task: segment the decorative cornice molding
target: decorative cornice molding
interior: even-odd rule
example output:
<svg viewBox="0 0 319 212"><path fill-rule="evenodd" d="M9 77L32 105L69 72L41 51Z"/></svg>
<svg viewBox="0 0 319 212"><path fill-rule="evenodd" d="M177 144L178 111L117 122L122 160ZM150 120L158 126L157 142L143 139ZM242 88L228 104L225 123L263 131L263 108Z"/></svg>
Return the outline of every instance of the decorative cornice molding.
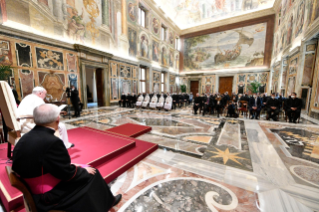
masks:
<svg viewBox="0 0 319 212"><path fill-rule="evenodd" d="M74 49L78 51L79 52L89 53L102 56L110 58L114 57L112 56L114 55L106 52L105 52L95 49L79 44L74 44Z"/></svg>
<svg viewBox="0 0 319 212"><path fill-rule="evenodd" d="M275 12L273 8L269 8L267 9L250 13L234 17L229 18L214 22L186 29L181 31L181 35L189 34L192 33L205 30L214 28L225 25L232 24L239 22L247 21L248 20L255 19L266 16L275 14Z"/></svg>
<svg viewBox="0 0 319 212"><path fill-rule="evenodd" d="M275 0L273 7L274 11L278 11L278 10L280 7L282 3L282 0Z"/></svg>
<svg viewBox="0 0 319 212"><path fill-rule="evenodd" d="M319 19L318 19L310 25L305 33L304 38L301 40L304 41L310 40L314 38L318 35L319 27Z"/></svg>
<svg viewBox="0 0 319 212"><path fill-rule="evenodd" d="M10 27L3 25L0 24L0 32L3 33L13 36L16 36L22 38L20 39L25 39L34 41L34 42L38 41L39 42L46 43L49 45L54 45L63 48L74 49L73 43L69 43L65 42L52 38L51 38L44 36L35 34L31 32L24 31Z"/></svg>
<svg viewBox="0 0 319 212"><path fill-rule="evenodd" d="M181 34L181 30L165 13L162 9L162 8L157 6L156 2L153 0L143 0L143 2L147 4L151 9L151 11L155 12L157 16L158 16L165 21L165 23L169 28L173 29L176 33L180 35Z"/></svg>
<svg viewBox="0 0 319 212"><path fill-rule="evenodd" d="M225 74L230 75L242 73L252 73L269 72L270 70L270 68L257 68L255 69L231 69L223 70L205 71L194 71L186 72L182 72L179 74L183 76L188 75L204 75L202 74L211 75L221 75Z"/></svg>
<svg viewBox="0 0 319 212"><path fill-rule="evenodd" d="M289 52L289 57L291 57L300 52L300 46L299 46L295 48Z"/></svg>

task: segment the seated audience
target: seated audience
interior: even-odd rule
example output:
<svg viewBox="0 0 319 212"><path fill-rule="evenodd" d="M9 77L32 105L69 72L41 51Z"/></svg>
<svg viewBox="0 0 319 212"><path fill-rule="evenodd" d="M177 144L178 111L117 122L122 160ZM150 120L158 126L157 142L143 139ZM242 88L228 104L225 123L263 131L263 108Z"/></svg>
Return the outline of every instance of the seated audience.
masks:
<svg viewBox="0 0 319 212"><path fill-rule="evenodd" d="M121 200L121 194L114 197L108 186L99 172L99 171L91 167L81 168L80 166L71 164L70 156L63 143L58 137L54 136L54 132L59 128L59 115L60 111L57 106L50 104L43 104L34 108L33 116L36 126L22 137L15 147L13 153L13 160L12 169L22 178L30 188L34 201L39 212L44 212L52 210L75 211L86 211L95 212L108 211Z"/></svg>
<svg viewBox="0 0 319 212"><path fill-rule="evenodd" d="M236 106L236 102L234 99L227 107L227 117L232 117L237 118L238 116L239 115L235 112Z"/></svg>
<svg viewBox="0 0 319 212"><path fill-rule="evenodd" d="M298 98L297 99L297 95L294 91L291 95L291 99L288 100L287 110L287 114L290 123L296 123L296 120L300 117L302 105L302 100Z"/></svg>
<svg viewBox="0 0 319 212"><path fill-rule="evenodd" d="M119 101L119 107L125 107L126 100L126 96L124 92L123 92L121 96L121 99Z"/></svg>
<svg viewBox="0 0 319 212"><path fill-rule="evenodd" d="M200 96L199 97L199 93L197 93L195 99L194 100L194 104L193 108L194 110L194 114L197 115L197 112L201 104L201 100L202 100Z"/></svg>
<svg viewBox="0 0 319 212"><path fill-rule="evenodd" d="M18 108L18 115L21 117L33 117L33 110L37 107L45 103L43 99L46 97L47 91L42 87L35 87L33 90L32 94L29 95L24 98L21 102ZM58 127L60 136L63 141L66 148L69 148L74 146L74 144L70 143L68 139L68 136L66 127L63 123L59 123ZM33 129L35 126L33 119L21 119L20 122L21 127L21 131L22 133L26 133Z"/></svg>
<svg viewBox="0 0 319 212"><path fill-rule="evenodd" d="M275 100L275 93L272 93L270 100L269 98L266 104L267 106L267 120L270 120L271 117L274 121L277 121L277 117L279 114L279 102L276 98Z"/></svg>
<svg viewBox="0 0 319 212"><path fill-rule="evenodd" d="M191 104L193 100L193 94L191 93L189 93L189 104Z"/></svg>
<svg viewBox="0 0 319 212"><path fill-rule="evenodd" d="M255 92L252 97L249 99L249 103L248 105L251 116L252 114L251 119L258 119L260 114L261 106L261 102L259 98Z"/></svg>

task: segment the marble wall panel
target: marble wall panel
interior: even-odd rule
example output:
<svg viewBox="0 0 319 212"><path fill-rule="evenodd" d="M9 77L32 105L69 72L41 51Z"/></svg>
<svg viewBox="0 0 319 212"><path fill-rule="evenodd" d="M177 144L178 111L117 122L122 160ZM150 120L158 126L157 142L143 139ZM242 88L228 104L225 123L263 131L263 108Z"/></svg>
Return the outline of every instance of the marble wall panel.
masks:
<svg viewBox="0 0 319 212"><path fill-rule="evenodd" d="M64 74L56 73L42 72L38 72L38 76L39 84L47 90L47 97L51 98L54 102L56 100L59 101L65 99L65 78Z"/></svg>
<svg viewBox="0 0 319 212"><path fill-rule="evenodd" d="M130 80L126 80L122 79L120 81L120 93L126 93L124 94L131 93L132 91L132 84Z"/></svg>
<svg viewBox="0 0 319 212"><path fill-rule="evenodd" d="M114 78L111 78L111 100L118 100L119 98L119 89L118 85L119 83L118 79Z"/></svg>
<svg viewBox="0 0 319 212"><path fill-rule="evenodd" d="M34 87L34 75L33 71L22 69L23 70L19 70L19 78L21 90L21 94L22 98L23 98L28 95L31 94Z"/></svg>
<svg viewBox="0 0 319 212"><path fill-rule="evenodd" d="M75 54L67 53L66 55L67 63L68 71L71 72L77 72L77 56Z"/></svg>
<svg viewBox="0 0 319 212"><path fill-rule="evenodd" d="M312 84L312 77L315 55L314 53L310 53L305 55L304 69L303 73L302 86L311 86Z"/></svg>
<svg viewBox="0 0 319 212"><path fill-rule="evenodd" d="M36 47L36 51L37 63L38 68L44 69L57 70L64 70L64 66L63 53L61 52L45 49Z"/></svg>
<svg viewBox="0 0 319 212"><path fill-rule="evenodd" d="M16 49L17 65L23 67L32 67L32 59L31 46L23 43L16 43Z"/></svg>
<svg viewBox="0 0 319 212"><path fill-rule="evenodd" d="M11 65L13 63L12 60L12 54L11 49L10 42L5 40L0 40L0 64L7 65Z"/></svg>

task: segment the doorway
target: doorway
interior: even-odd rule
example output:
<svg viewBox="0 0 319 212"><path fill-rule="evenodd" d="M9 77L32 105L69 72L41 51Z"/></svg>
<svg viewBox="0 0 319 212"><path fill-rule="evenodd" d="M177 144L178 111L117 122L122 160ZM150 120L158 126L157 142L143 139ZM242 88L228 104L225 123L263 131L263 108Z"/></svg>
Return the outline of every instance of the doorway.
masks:
<svg viewBox="0 0 319 212"><path fill-rule="evenodd" d="M219 93L223 94L224 93L227 91L230 96L232 93L233 81L233 77L219 77Z"/></svg>
<svg viewBox="0 0 319 212"><path fill-rule="evenodd" d="M196 95L199 91L199 81L191 81L191 83L190 90L193 95L193 96L195 99Z"/></svg>
<svg viewBox="0 0 319 212"><path fill-rule="evenodd" d="M87 104L87 108L97 107L100 106L104 106L104 100L103 95L104 97L104 92L103 85L104 87L103 78L103 69L94 67L86 66L86 84Z"/></svg>

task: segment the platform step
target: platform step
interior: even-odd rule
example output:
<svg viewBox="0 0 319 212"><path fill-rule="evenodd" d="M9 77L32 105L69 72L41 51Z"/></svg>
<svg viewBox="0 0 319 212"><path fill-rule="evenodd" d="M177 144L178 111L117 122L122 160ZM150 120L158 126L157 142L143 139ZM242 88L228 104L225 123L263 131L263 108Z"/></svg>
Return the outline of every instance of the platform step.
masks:
<svg viewBox="0 0 319 212"><path fill-rule="evenodd" d="M97 130L92 132L92 129L86 128L77 128L75 129L68 130L69 142L74 143L75 147L68 150L71 158L71 162L77 164L87 164L95 167L102 163L103 163L115 156L135 147L135 141L130 138L126 137L126 138L111 134L106 134L102 131Z"/></svg>

